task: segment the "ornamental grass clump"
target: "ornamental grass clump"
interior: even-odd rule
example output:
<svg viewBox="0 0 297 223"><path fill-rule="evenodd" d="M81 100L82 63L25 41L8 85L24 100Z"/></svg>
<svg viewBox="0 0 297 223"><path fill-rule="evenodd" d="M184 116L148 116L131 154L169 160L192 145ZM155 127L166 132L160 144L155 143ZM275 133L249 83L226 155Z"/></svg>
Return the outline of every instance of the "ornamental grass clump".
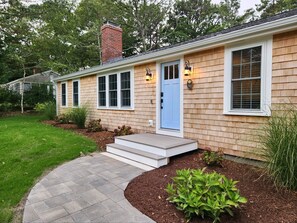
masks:
<svg viewBox="0 0 297 223"><path fill-rule="evenodd" d="M77 126L77 127L82 129L85 128L85 124L88 112L86 107L79 107L77 108L73 108L71 112L71 119Z"/></svg>
<svg viewBox="0 0 297 223"><path fill-rule="evenodd" d="M54 120L56 116L56 103L52 101L48 101L50 102L41 103L37 103L34 108L36 111L41 113L44 114L45 117L49 120Z"/></svg>
<svg viewBox="0 0 297 223"><path fill-rule="evenodd" d="M223 213L227 213L233 216L232 208L238 208L240 203L246 203L247 199L239 195L239 191L236 187L237 182L227 178L225 176L215 172L211 173L204 173L205 168L203 169L189 169L177 170L177 176L173 178L173 184L168 184L166 190L169 195L168 200L176 205L178 209L184 212L185 216L188 221L195 215L200 216L203 218L207 216L211 218L216 222L220 221L220 215Z"/></svg>
<svg viewBox="0 0 297 223"><path fill-rule="evenodd" d="M285 187L293 190L297 190L297 111L295 107L292 107L284 111L273 111L271 117L268 121L264 127L264 131L260 138L263 150L263 156L266 162L266 168L269 175L273 178L274 182L277 186Z"/></svg>

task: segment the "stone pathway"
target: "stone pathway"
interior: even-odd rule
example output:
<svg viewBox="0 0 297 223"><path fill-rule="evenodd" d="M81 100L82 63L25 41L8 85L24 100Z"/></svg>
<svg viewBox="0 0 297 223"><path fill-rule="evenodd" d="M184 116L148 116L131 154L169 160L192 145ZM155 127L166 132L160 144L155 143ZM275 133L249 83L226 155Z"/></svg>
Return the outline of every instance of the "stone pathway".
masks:
<svg viewBox="0 0 297 223"><path fill-rule="evenodd" d="M88 156L76 159L61 166L52 171L33 187L27 199L24 212L23 223L45 223L49 222L70 223L87 223L91 222L102 223L126 223L140 222L151 223L155 222L144 215L132 206L124 197L124 191L129 181L141 174L143 170L98 153L92 156Z"/></svg>

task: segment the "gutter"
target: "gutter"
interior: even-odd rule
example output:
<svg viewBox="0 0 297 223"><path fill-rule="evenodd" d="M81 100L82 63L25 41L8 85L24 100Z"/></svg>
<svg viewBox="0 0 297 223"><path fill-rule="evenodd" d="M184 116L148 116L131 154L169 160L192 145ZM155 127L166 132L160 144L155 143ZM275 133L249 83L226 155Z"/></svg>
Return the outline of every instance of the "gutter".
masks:
<svg viewBox="0 0 297 223"><path fill-rule="evenodd" d="M170 58L170 57L179 56L215 47L224 45L229 44L236 41L244 40L251 37L256 38L275 34L296 29L297 23L297 15L293 15L295 16L288 17L257 25L233 31L224 34L220 34L208 38L187 43L178 46L174 46L170 48L150 53L121 60L117 62L93 67L92 68L62 76L54 79L55 82L65 81L70 79L83 77L86 76L98 74L104 72L121 69L133 66L151 62L155 62L156 60Z"/></svg>

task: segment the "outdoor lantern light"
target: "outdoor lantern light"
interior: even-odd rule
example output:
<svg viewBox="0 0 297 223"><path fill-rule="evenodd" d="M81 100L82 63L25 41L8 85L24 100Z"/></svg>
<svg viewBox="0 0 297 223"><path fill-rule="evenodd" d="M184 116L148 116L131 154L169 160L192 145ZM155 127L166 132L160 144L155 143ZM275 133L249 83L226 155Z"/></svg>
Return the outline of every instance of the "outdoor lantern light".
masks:
<svg viewBox="0 0 297 223"><path fill-rule="evenodd" d="M184 75L186 76L190 76L191 75L192 67L191 68L190 63L188 60L185 62Z"/></svg>
<svg viewBox="0 0 297 223"><path fill-rule="evenodd" d="M153 79L153 75L150 69L147 67L146 70L146 81L149 81Z"/></svg>

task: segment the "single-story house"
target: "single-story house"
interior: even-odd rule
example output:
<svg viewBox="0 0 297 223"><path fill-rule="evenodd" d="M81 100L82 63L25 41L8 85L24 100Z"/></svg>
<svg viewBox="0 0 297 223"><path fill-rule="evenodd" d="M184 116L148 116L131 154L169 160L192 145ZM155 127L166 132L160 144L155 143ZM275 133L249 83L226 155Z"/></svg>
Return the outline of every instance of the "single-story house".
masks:
<svg viewBox="0 0 297 223"><path fill-rule="evenodd" d="M87 69L56 78L57 90L57 106L59 115L69 108L86 105L89 110L89 119L102 119L102 124L112 130L120 125L128 125L139 133L151 133L196 140L199 148L221 149L226 154L255 159L259 159L258 136L259 130L271 114L271 109L278 105L288 103L297 103L297 10L293 10L267 18L255 21L181 43L122 59L122 29L114 24L110 23L104 24L102 28L102 52L103 64Z"/></svg>
<svg viewBox="0 0 297 223"><path fill-rule="evenodd" d="M41 85L47 85L48 89L52 86L55 87L54 84L53 79L58 77L61 75L51 70L47 70L49 71L46 71L31 75L24 78L20 78L2 85L1 86L7 87L7 88L16 92L21 93L24 89L24 92L29 91L32 87L34 84Z"/></svg>

